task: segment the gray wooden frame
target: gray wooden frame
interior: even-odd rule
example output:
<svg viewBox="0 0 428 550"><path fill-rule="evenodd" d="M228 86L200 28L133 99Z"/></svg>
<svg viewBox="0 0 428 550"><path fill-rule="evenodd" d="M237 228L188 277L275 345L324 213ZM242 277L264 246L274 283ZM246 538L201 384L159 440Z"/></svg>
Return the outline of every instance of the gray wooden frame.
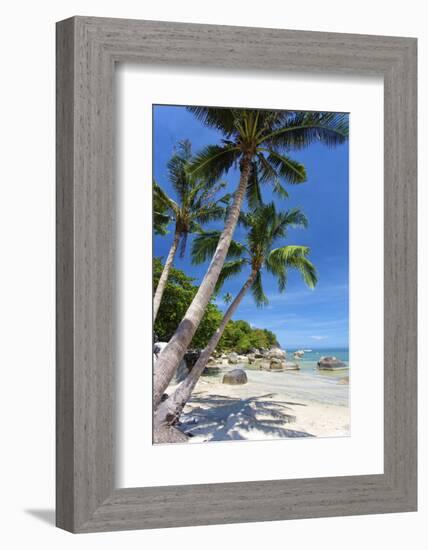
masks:
<svg viewBox="0 0 428 550"><path fill-rule="evenodd" d="M57 23L57 458L57 526L73 532L83 532L258 521L376 513L414 511L417 505L416 280L416 39L410 38L341 34L82 17L76 17ZM128 62L254 70L325 72L380 75L384 77L385 197L385 222L384 407L384 474L378 475L164 487L115 489L114 482L114 394L115 335L114 318L115 267L114 263L115 219L113 99L115 62Z"/></svg>

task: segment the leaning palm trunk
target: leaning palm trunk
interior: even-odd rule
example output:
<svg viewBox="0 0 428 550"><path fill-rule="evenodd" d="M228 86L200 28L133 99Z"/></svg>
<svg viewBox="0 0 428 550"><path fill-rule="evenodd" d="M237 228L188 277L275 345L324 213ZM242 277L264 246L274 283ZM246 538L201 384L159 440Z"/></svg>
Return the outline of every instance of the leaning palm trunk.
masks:
<svg viewBox="0 0 428 550"><path fill-rule="evenodd" d="M201 321L213 293L228 251L239 216L246 191L250 172L252 153L246 153L242 160L241 168L240 181L222 233L212 260L203 280L193 300L171 339L161 353L155 365L153 397L153 404L155 408L159 405L163 394L173 377L175 372Z"/></svg>
<svg viewBox="0 0 428 550"><path fill-rule="evenodd" d="M159 308L169 275L169 272L174 260L180 238L180 234L176 230L174 237L173 243L168 254L160 279L159 279L155 294L153 301L153 323L156 319Z"/></svg>
<svg viewBox="0 0 428 550"><path fill-rule="evenodd" d="M170 425L174 423L178 420L185 405L189 399L209 359L216 347L224 331L227 324L230 320L247 292L253 284L258 271L252 271L251 275L247 280L227 310L222 320L220 325L200 355L197 361L191 371L171 396L166 400L160 404L154 415L154 424L155 428L159 428L165 424Z"/></svg>

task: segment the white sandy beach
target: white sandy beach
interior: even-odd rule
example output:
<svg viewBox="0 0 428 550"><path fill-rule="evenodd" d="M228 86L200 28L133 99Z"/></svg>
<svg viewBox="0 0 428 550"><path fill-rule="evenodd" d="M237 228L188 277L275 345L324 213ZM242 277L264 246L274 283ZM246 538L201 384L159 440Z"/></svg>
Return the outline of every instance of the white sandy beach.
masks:
<svg viewBox="0 0 428 550"><path fill-rule="evenodd" d="M249 440L274 439L288 437L317 437L350 436L350 419L348 403L349 386L338 382L347 374L318 376L303 371L291 372L269 372L245 368L249 383L242 385L227 385L222 383L223 374L232 368L226 368L218 375L201 377L182 416L180 429L193 436L188 441L195 442L244 439ZM175 389L170 386L168 393Z"/></svg>

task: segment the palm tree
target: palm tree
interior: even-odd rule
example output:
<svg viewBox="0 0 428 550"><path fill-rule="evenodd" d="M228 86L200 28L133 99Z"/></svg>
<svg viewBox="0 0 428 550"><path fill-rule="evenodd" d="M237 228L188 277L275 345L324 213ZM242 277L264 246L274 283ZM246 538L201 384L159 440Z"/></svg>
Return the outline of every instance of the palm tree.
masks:
<svg viewBox="0 0 428 550"><path fill-rule="evenodd" d="M167 234L168 232L167 228L171 221L167 208L164 203L155 191L153 194L153 230L155 234L163 236ZM153 189L155 190L157 186L156 182L153 179Z"/></svg>
<svg viewBox="0 0 428 550"><path fill-rule="evenodd" d="M227 292L223 297L223 300L226 305L230 304L231 300L232 302L233 296L229 293L231 292Z"/></svg>
<svg viewBox="0 0 428 550"><path fill-rule="evenodd" d="M192 163L191 172L205 177L210 182L216 182L235 165L239 166L240 172L239 184L233 196L233 202L229 210L224 229L218 242L208 269L193 300L171 339L160 355L155 368L153 399L155 409L160 404L163 394L170 382L204 314L205 309L213 293L225 260L245 196L247 196L251 208L258 205L261 198L260 183L271 183L276 192L284 196L286 192L279 181L284 180L290 184L302 183L306 178L304 166L289 157L288 152L293 149L302 149L317 141L333 146L343 143L348 139L347 115L332 113L273 111L221 108L190 107L188 108L204 125L218 130L224 137L220 145L210 145L200 152Z"/></svg>
<svg viewBox="0 0 428 550"><path fill-rule="evenodd" d="M226 195L216 200L214 198L217 192L226 185L222 183L216 186L210 186L205 179L189 174L188 166L192 157L190 141L184 141L179 143L177 152L173 155L168 164L169 179L178 197L177 202L170 198L156 182L153 183L154 195L154 213L153 217L155 234L166 234L166 227L169 222L173 221L175 225L173 241L157 286L153 301L153 319L156 319L159 308L170 270L179 247L181 257L184 256L188 235L201 230L201 224L224 217L226 211L224 207L230 197Z"/></svg>
<svg viewBox="0 0 428 550"><path fill-rule="evenodd" d="M262 286L262 274L264 270L277 277L280 293L286 288L288 270L295 269L300 272L305 282L310 288L314 288L317 282L317 277L315 268L308 258L309 248L304 246L289 245L276 248L272 247L278 239L286 237L288 226L307 226L307 219L300 210L294 209L283 213L277 212L274 203L260 207L252 213L242 216L245 225L249 228L245 244L232 241L229 252L230 261L226 261L217 283L218 290L226 280L239 273L246 267L250 272L244 284L225 313L220 325L210 340L186 378L169 398L160 405L155 413L155 423L157 427L166 423L170 425L179 417L210 357L214 351L226 327L245 295L250 289L258 307L269 303ZM211 257L219 237L219 232L212 232L199 235L194 241L192 253L194 262L201 263Z"/></svg>

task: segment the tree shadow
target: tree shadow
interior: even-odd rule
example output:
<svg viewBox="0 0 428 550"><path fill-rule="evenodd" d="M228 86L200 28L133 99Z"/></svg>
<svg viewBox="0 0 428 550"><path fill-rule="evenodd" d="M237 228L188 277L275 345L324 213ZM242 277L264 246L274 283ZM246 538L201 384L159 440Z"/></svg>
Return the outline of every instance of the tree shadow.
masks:
<svg viewBox="0 0 428 550"><path fill-rule="evenodd" d="M25 512L26 513L52 526L55 526L55 510L53 509L26 509Z"/></svg>
<svg viewBox="0 0 428 550"><path fill-rule="evenodd" d="M191 412L182 414L179 429L189 435L205 437L207 441L244 440L249 439L251 432L259 432L263 439L315 437L309 433L288 428L283 425L295 422L296 417L290 413L291 409L289 405L295 405L304 406L304 404L278 401L271 399L275 394L267 394L262 396L243 399L237 399L232 397L219 395L201 396L195 395L190 402L194 407Z"/></svg>

